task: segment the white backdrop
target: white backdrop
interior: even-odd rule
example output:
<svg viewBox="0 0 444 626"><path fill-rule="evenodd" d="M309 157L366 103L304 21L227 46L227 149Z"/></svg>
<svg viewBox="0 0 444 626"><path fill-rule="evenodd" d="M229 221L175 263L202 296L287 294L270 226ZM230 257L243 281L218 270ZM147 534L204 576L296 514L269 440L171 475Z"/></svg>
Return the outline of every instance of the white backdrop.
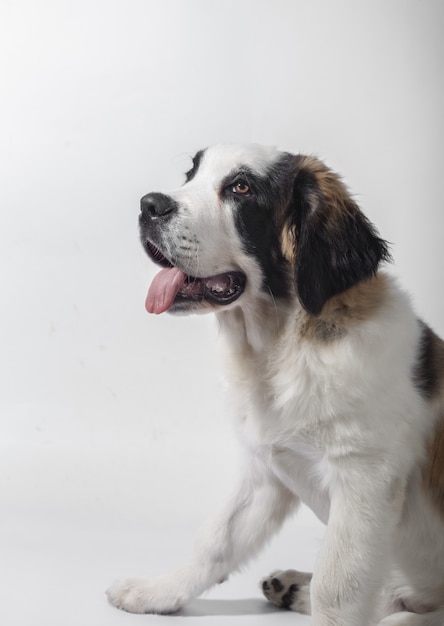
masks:
<svg viewBox="0 0 444 626"><path fill-rule="evenodd" d="M364 210L392 245L396 273L411 294L417 310L439 333L444 334L442 189L444 124L444 2L438 0L113 0L2 0L0 7L0 219L1 339L0 414L0 554L0 621L5 624L130 624L132 618L107 607L101 594L112 578L172 564L193 535L191 528L220 497L235 470L237 452L231 436L227 398L221 390L216 328L212 318L148 317L143 307L146 289L154 271L138 243L137 220L139 199L145 192L178 186L195 150L218 141L252 141L319 155L344 175ZM306 511L295 525L317 528L313 519ZM302 566L296 555L286 566ZM70 607L60 622L60 612Z"/></svg>

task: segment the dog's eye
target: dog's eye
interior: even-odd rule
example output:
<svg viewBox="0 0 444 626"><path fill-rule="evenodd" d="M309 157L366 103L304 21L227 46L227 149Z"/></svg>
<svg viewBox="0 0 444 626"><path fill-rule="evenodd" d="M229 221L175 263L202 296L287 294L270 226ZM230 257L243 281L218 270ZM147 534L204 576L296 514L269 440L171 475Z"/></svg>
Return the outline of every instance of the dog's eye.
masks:
<svg viewBox="0 0 444 626"><path fill-rule="evenodd" d="M231 188L233 193L243 195L248 195L250 192L250 188L248 184L244 181L242 180L237 180Z"/></svg>

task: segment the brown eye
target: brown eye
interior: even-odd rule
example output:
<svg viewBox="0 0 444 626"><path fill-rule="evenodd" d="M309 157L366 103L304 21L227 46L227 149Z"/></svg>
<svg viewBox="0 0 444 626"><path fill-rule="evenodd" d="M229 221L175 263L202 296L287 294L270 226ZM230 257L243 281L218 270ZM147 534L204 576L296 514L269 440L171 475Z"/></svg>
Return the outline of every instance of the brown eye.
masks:
<svg viewBox="0 0 444 626"><path fill-rule="evenodd" d="M239 194L242 195L246 195L250 193L250 188L246 182L242 181L238 181L233 185L232 189L233 193Z"/></svg>

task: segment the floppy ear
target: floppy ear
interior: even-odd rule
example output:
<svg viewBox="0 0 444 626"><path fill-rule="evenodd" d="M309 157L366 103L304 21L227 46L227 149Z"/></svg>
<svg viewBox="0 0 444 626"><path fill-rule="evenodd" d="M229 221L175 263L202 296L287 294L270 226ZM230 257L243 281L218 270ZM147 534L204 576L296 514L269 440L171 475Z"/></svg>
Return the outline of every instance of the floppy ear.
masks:
<svg viewBox="0 0 444 626"><path fill-rule="evenodd" d="M318 160L312 157L297 156L296 161L296 174L293 187L292 219L293 239L295 243L294 271L298 296L304 308L314 315L319 314L327 300L375 274L381 261L390 259L387 243L379 237L376 230L353 201L341 179Z"/></svg>

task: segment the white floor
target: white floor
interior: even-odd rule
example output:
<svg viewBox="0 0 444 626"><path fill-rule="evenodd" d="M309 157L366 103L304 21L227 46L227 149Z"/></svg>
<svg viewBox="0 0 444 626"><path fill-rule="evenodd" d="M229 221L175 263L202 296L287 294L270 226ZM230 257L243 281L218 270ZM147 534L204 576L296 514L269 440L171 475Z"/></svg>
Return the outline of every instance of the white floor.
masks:
<svg viewBox="0 0 444 626"><path fill-rule="evenodd" d="M167 525L142 529L133 524L122 524L120 528L114 527L113 520L95 519L83 510L71 518L29 518L20 520L12 518L1 525L2 547L0 575L1 600L0 609L0 623L4 626L130 626L158 624L213 625L223 624L244 625L309 624L309 618L276 609L267 603L261 594L258 584L260 577L278 567L299 567L304 570L312 567L315 552L323 531L319 528L297 527L290 522L281 534L247 570L209 592L205 597L197 599L175 616L132 615L111 607L107 602L104 592L108 584L120 576L160 572L185 555L192 540L193 530L178 519Z"/></svg>
<svg viewBox="0 0 444 626"><path fill-rule="evenodd" d="M258 583L263 576L278 568L295 568L311 571L324 530L307 509L303 509L247 568L173 616L131 615L108 605L104 590L115 580L122 577L164 573L182 563L190 553L199 525L207 515L207 509L214 510L222 497L224 479L231 485L233 460L223 428L205 434L205 443L185 463L174 436L157 444L153 441L139 446L122 436L120 443L86 442L74 437L71 442L53 436L55 425L47 424L48 428L27 441L25 435L8 438L6 430L0 443L0 626L136 626L142 624L228 625L309 624L309 618L272 608L262 596ZM226 459L210 450L217 440ZM9 434L15 425L9 422Z"/></svg>

